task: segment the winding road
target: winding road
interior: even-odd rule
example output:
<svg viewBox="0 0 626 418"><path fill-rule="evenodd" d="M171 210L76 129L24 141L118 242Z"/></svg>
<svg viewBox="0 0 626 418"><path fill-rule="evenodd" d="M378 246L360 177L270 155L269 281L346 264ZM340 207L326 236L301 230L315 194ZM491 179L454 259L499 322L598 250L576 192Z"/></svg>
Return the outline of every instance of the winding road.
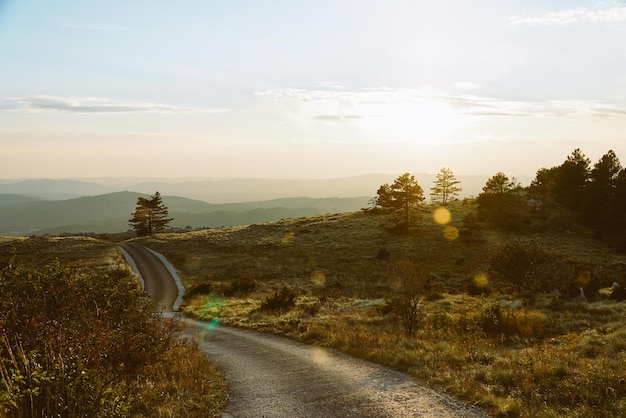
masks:
<svg viewBox="0 0 626 418"><path fill-rule="evenodd" d="M140 244L132 242L127 242L119 245L125 258L133 268L138 276L142 284L143 290L149 295L156 312L171 312L175 310L177 300L179 299L179 287L170 270L164 263L165 258Z"/></svg>
<svg viewBox="0 0 626 418"><path fill-rule="evenodd" d="M188 319L182 319L188 326L184 331L185 337L195 340L211 361L223 374L229 385L229 402L223 413L222 418L243 417L310 418L355 417L487 417L484 412L422 385L407 375L321 347L310 346L280 337L244 330L218 326ZM171 275L167 284L167 268L157 266L164 259L134 243L125 243L122 248L131 256L145 283L145 288L154 300L155 308L167 302L167 309L172 311L172 294L177 285Z"/></svg>

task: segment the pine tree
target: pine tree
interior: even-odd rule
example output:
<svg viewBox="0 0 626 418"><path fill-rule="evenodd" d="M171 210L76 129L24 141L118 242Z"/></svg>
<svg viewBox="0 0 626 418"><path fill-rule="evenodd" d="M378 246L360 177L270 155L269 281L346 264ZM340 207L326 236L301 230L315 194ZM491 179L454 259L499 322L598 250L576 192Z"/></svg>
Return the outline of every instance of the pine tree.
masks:
<svg viewBox="0 0 626 418"><path fill-rule="evenodd" d="M393 185L385 184L378 189L378 195L376 199L376 205L381 207L384 210L390 211L403 210L405 217L405 226L408 227L410 218L410 209L419 205L424 199L423 194L423 190L413 175L406 173L395 179Z"/></svg>
<svg viewBox="0 0 626 418"><path fill-rule="evenodd" d="M457 196L462 190L462 188L456 186L460 183L450 169L443 167L436 176L434 183L434 188L432 186L430 195L433 202L439 202L444 205L449 202L452 198Z"/></svg>
<svg viewBox="0 0 626 418"><path fill-rule="evenodd" d="M135 231L138 236L149 236L156 232L163 231L174 218L168 218L168 209L163 203L158 191L148 199L141 197L138 198L136 208L133 214L133 218L129 220L129 224Z"/></svg>

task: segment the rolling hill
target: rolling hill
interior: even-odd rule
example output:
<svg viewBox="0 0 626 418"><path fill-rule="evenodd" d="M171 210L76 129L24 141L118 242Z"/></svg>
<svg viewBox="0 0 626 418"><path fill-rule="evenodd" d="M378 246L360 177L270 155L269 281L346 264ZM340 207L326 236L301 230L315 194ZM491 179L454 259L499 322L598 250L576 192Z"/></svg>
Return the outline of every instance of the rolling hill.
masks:
<svg viewBox="0 0 626 418"><path fill-rule="evenodd" d="M126 191L62 200L43 200L22 195L0 194L0 235L7 235L11 236L41 234L122 232L128 230L128 221L134 209L138 197L147 195ZM175 196L163 196L163 201L174 220L170 226L177 228L215 227L241 225L278 220L284 218L306 216L323 213L343 212L357 210L367 205L369 197L316 199L310 198L293 198L229 204L212 204L198 200Z"/></svg>

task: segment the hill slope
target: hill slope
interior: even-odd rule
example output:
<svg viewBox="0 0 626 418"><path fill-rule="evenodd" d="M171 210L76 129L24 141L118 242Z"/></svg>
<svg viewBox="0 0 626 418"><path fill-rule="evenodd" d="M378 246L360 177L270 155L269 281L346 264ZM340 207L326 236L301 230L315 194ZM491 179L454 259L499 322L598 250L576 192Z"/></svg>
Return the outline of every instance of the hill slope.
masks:
<svg viewBox="0 0 626 418"><path fill-rule="evenodd" d="M97 233L126 231L129 227L128 220L135 208L137 197L146 195L134 192L118 192L101 195L62 200L44 200L18 195L0 195L0 235L19 235L93 232ZM322 199L298 198L230 204L212 204L202 201L175 196L163 196L163 201L174 220L171 225L175 227L215 227L239 225L277 220L282 218L305 216L322 213L331 213L355 210L367 205L368 197L354 198L332 198Z"/></svg>

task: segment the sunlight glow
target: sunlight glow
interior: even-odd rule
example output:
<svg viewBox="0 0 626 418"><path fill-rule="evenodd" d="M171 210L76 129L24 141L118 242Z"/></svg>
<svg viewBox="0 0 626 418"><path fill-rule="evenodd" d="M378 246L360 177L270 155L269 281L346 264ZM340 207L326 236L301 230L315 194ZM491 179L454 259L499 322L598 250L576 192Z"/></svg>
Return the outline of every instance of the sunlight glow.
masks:
<svg viewBox="0 0 626 418"><path fill-rule="evenodd" d="M484 288L488 286L489 284L489 278L487 274L483 272L480 272L475 275L473 279L473 283L476 287L480 288Z"/></svg>
<svg viewBox="0 0 626 418"><path fill-rule="evenodd" d="M444 228L443 235L445 239L450 240L454 240L458 238L459 234L459 232L457 228L453 226L449 225Z"/></svg>
<svg viewBox="0 0 626 418"><path fill-rule="evenodd" d="M444 225L448 224L451 220L451 214L449 210L445 208L441 207L436 209L433 213L433 219L436 223L440 225Z"/></svg>

